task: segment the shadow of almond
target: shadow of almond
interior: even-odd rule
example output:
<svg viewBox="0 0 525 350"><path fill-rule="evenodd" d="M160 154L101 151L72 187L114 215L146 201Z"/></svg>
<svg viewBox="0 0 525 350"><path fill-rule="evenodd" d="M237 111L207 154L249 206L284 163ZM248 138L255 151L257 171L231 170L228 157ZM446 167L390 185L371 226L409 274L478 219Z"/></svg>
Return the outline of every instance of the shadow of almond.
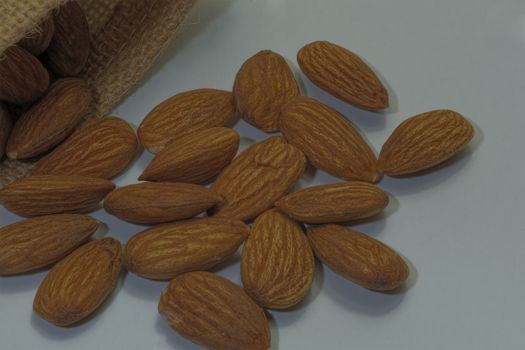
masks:
<svg viewBox="0 0 525 350"><path fill-rule="evenodd" d="M103 238L108 235L109 229L109 227L105 222L101 221L98 229L97 230L91 237L92 241L94 239L99 239Z"/></svg>
<svg viewBox="0 0 525 350"><path fill-rule="evenodd" d="M32 311L30 318L30 324L33 330L34 330L42 336L47 339L60 342L61 341L66 341L69 339L74 338L90 329L95 322L88 322L78 326L74 327L58 327L51 324L41 318Z"/></svg>
<svg viewBox="0 0 525 350"><path fill-rule="evenodd" d="M307 163L306 167L301 177L294 186L290 192L295 192L303 188L304 188L316 185L314 182L317 172L317 168L316 168L308 162Z"/></svg>
<svg viewBox="0 0 525 350"><path fill-rule="evenodd" d="M24 274L12 276L2 276L0 286L0 295L5 294L13 294L26 292L31 291L36 291L36 290L43 279L52 265L51 266L45 267L35 271Z"/></svg>
<svg viewBox="0 0 525 350"><path fill-rule="evenodd" d="M119 240L123 246L132 236L149 228L151 226L134 224L118 219L107 212L103 208L99 208L96 212L90 214L101 222L101 228L102 232L97 232L94 237L99 238L103 236L108 236Z"/></svg>
<svg viewBox="0 0 525 350"><path fill-rule="evenodd" d="M302 73L296 61L296 57L291 58L285 57L286 62L290 68L299 87L299 90L302 96L307 96L306 87L304 82L307 78Z"/></svg>
<svg viewBox="0 0 525 350"><path fill-rule="evenodd" d="M393 177L385 176L380 185L396 196L400 197L431 189L446 182L446 181L459 172L468 165L469 158L471 157L473 150L468 147L467 148L446 161L437 166L419 173L401 177Z"/></svg>
<svg viewBox="0 0 525 350"><path fill-rule="evenodd" d="M336 303L349 312L364 314L372 316L380 316L386 314L396 308L403 300L406 294L389 294L374 292L359 286L337 275L327 268L325 274L325 282L323 292L335 301Z"/></svg>
<svg viewBox="0 0 525 350"><path fill-rule="evenodd" d="M143 278L132 273L129 273L124 287L122 292L136 298L155 301L158 301L162 292L163 292L167 285L169 281L157 281Z"/></svg>
<svg viewBox="0 0 525 350"><path fill-rule="evenodd" d="M240 270L240 264L242 252L242 245L237 252L237 253L232 256L231 256L224 261L216 265L208 270L209 272L216 273L216 274L224 270L227 270L235 267L236 265Z"/></svg>
<svg viewBox="0 0 525 350"><path fill-rule="evenodd" d="M279 336L280 338L279 332L279 328L275 319L270 313L266 312L265 311L268 320L271 336L270 350L279 350Z"/></svg>
<svg viewBox="0 0 525 350"><path fill-rule="evenodd" d="M138 168L138 172L137 172L140 176L147 167L153 159L155 155L147 150L143 149L142 153L138 151L136 159L132 162L132 166ZM143 145L139 147L143 148ZM138 182L138 179L136 179L136 182Z"/></svg>
<svg viewBox="0 0 525 350"><path fill-rule="evenodd" d="M167 344L169 345L171 349L198 350L204 349L184 338L174 331L169 325L168 321L164 316L159 314L156 320L155 325L155 329L157 333L163 335Z"/></svg>

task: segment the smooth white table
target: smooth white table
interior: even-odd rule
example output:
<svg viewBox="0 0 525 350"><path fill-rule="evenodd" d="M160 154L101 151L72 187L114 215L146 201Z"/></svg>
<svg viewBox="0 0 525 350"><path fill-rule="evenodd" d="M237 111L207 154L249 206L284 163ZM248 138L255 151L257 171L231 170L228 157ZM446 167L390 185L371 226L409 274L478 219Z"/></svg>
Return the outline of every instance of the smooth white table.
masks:
<svg viewBox="0 0 525 350"><path fill-rule="evenodd" d="M392 246L404 255L412 264L412 275L406 293L393 295L373 293L344 280L325 268L318 268L314 287L307 301L291 312L271 312L273 349L289 350L394 349L404 350L523 349L525 345L525 205L524 116L525 84L525 2L521 0L259 0L201 0L176 38L141 85L114 111L137 126L148 111L162 100L181 91L203 87L230 89L237 69L245 59L261 49L271 49L284 55L298 72L295 57L298 49L312 40L327 39L355 51L375 68L390 89L392 108L384 114L364 112L339 101L318 89L299 73L305 92L340 110L362 131L377 152L393 129L408 116L438 108L450 108L461 112L476 125L477 135L470 147L452 162L432 173L411 179L385 179L379 184L392 194L391 204L383 217L356 227ZM171 331L156 311L159 294L166 283L146 280L129 274L100 314L81 327L70 329L58 329L32 316L31 305L35 291L44 273L0 279L0 348L8 350L113 349L198 349ZM93 214L109 225L107 234L124 241L144 228L121 222L100 210ZM118 185L133 183L152 156L144 151L127 173L116 179ZM262 139L267 135L240 121L236 127L245 138L243 144ZM217 271L239 283L239 264L233 261ZM323 183L337 180L319 171L303 181L303 185ZM10 224L19 218L0 208L0 225Z"/></svg>

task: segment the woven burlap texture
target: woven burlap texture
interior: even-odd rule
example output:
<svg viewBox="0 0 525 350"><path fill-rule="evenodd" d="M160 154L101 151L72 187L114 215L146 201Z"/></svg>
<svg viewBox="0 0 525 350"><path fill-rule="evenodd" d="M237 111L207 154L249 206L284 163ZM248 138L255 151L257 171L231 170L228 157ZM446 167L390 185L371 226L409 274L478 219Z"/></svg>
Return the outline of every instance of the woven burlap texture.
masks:
<svg viewBox="0 0 525 350"><path fill-rule="evenodd" d="M89 84L93 94L93 102L86 119L103 116L110 112L142 77L151 66L194 4L196 0L78 0L87 16L91 32L91 52L86 66L81 75ZM54 0L1 0L0 5L0 54L7 48L17 42L33 30L50 12L66 1ZM0 188L16 179L27 175L33 165L27 162L4 160L0 166Z"/></svg>

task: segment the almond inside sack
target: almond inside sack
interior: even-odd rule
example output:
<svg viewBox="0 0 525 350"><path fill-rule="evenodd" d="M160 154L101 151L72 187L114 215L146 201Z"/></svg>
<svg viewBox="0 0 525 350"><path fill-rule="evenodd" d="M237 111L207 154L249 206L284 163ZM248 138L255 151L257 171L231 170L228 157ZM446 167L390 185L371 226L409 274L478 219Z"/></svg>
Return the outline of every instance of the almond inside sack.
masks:
<svg viewBox="0 0 525 350"><path fill-rule="evenodd" d="M88 19L91 35L91 51L86 66L80 76L88 82L93 94L93 101L86 119L106 115L123 99L130 90L143 76L174 34L195 2L194 0L78 0ZM0 4L0 55L7 48L15 44L33 30L50 12L65 2L58 0L3 0ZM8 160L4 158L0 164L0 188L20 177L26 176L32 167L31 163Z"/></svg>

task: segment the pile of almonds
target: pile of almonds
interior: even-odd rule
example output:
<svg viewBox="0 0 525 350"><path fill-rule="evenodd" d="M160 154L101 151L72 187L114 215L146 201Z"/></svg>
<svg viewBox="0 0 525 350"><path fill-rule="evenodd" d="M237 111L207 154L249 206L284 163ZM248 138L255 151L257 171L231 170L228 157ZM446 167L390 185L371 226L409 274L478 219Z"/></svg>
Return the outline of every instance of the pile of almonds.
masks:
<svg viewBox="0 0 525 350"><path fill-rule="evenodd" d="M153 280L172 280L160 298L158 309L180 335L206 348L230 350L270 348L270 332L264 309L286 309L298 304L308 293L314 278L314 256L336 273L371 291L391 291L402 285L409 276L409 266L392 248L369 236L341 224L375 216L388 205L389 195L375 185L385 174L391 176L416 174L445 161L460 151L473 138L474 128L458 113L447 110L432 111L407 119L389 136L378 158L352 124L338 112L313 98L302 97L293 73L282 56L270 51L261 51L247 60L238 71L232 92L210 89L200 89L180 93L159 104L147 115L137 131L141 145L156 155L138 180L148 181L117 188L109 179L122 172L136 156L138 141L132 128L123 120L112 116L90 121L73 131L90 101L86 85L76 78L59 79L47 89L47 70L19 45L6 55L22 55L14 63L31 62L27 70L2 63L0 80L21 79L28 84L16 94L10 88L0 92L0 98L10 103L23 104L42 98L22 113L7 141L7 157L28 158L48 152L37 164L31 176L17 181L0 190L0 201L7 209L27 219L0 229L0 275L17 275L53 265L37 291L32 308L40 317L58 326L73 326L83 321L100 306L116 286L122 263L129 272ZM362 109L381 110L388 107L388 93L374 72L354 53L325 41L308 44L297 53L300 68L312 82L335 96ZM101 223L85 214L98 208L101 202L107 212L125 221L152 226L130 238L122 250L119 242L111 238L89 240ZM59 20L67 11L55 15L55 33L44 55L47 67L59 76L74 75L81 62L66 54L68 42L53 46L57 34L67 36L71 28L62 32ZM268 133L280 131L281 135L254 144L236 156L241 137L229 127L237 112L252 125ZM292 191L308 163L346 181ZM243 287L206 271L232 256L244 242L240 268ZM4 108L0 112L0 135L9 136L8 110ZM193 218L207 211L208 217Z"/></svg>

